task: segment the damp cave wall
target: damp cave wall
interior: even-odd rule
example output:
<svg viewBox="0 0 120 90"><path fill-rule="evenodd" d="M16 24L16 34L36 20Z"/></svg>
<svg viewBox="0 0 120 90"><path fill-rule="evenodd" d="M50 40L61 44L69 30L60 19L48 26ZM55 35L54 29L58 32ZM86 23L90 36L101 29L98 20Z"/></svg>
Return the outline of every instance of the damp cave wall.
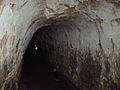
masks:
<svg viewBox="0 0 120 90"><path fill-rule="evenodd" d="M55 50L50 54L52 54L50 58L55 65L60 67L60 69L75 85L79 87L83 90L119 90L120 80L120 62L119 58L120 56L119 52L120 46L120 39L119 41L120 35L119 27L120 21L120 0L60 0L62 1L56 0L0 0L0 90L18 90L18 83L20 75L20 71L22 64L22 57L29 42L34 32L39 28L46 25L50 25L55 22L59 22L63 21L61 25L63 26L59 27L59 23L57 26L62 30L66 30L58 34L52 34L57 35L56 39L61 41L61 42L65 40L66 43L62 43L61 45L56 42L51 44ZM68 18L66 23L64 22L65 19ZM65 38L60 38L63 36Z"/></svg>

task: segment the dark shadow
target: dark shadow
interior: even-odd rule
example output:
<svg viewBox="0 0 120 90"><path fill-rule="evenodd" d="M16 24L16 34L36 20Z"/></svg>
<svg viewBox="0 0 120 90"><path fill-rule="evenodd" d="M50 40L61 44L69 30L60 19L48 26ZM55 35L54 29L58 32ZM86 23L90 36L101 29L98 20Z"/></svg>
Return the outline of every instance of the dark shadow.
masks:
<svg viewBox="0 0 120 90"><path fill-rule="evenodd" d="M59 74L61 73L55 72L54 73L54 68L50 65L49 61L48 56L50 52L48 51L46 50L48 49L43 48L42 43L40 43L38 39L35 35L36 33L33 36L33 37L29 44L23 57L24 62L23 63L22 67L21 76L19 84L19 90L77 90L71 83L67 81L68 80L61 77L63 76ZM47 31L43 32L44 29L50 29L47 27L43 27L45 28L41 28L39 32L40 34L40 32L45 34L46 32ZM42 40L42 37L41 38Z"/></svg>

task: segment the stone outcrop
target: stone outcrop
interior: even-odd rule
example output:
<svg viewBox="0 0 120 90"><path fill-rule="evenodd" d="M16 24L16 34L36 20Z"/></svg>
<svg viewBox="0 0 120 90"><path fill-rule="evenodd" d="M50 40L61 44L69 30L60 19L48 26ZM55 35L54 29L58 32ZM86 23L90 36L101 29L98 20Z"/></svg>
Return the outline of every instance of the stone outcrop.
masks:
<svg viewBox="0 0 120 90"><path fill-rule="evenodd" d="M120 90L120 59L119 61L120 53L120 30L119 32L120 24L120 0L60 0L4 0L0 0L0 86L1 90L18 90L18 82L20 74L20 71L22 63L22 56L32 36L37 29L43 26L50 25L52 29L56 29L56 39L62 41L67 41L67 43L61 43L59 46L56 41L54 49L55 47L54 54L52 51L50 59L53 58L51 62L56 66L56 65L60 67L60 69L75 85L83 90ZM62 32L57 31L58 29Z"/></svg>

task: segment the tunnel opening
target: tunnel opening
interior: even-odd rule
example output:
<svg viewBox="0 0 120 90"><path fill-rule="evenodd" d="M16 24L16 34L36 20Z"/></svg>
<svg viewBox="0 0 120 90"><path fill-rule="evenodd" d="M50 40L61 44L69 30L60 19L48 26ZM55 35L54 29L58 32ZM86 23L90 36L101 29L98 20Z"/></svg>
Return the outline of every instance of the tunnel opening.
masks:
<svg viewBox="0 0 120 90"><path fill-rule="evenodd" d="M57 67L54 67L54 64L52 64L49 57L50 57L51 53L55 52L54 51L55 46L53 46L56 41L55 37L54 39L55 31L56 29L55 28L53 29L54 26L44 26L36 31L31 40L23 56L23 63L22 67L20 80L19 83L19 90L77 90L77 89L61 72L57 70ZM58 42L60 43L59 40Z"/></svg>

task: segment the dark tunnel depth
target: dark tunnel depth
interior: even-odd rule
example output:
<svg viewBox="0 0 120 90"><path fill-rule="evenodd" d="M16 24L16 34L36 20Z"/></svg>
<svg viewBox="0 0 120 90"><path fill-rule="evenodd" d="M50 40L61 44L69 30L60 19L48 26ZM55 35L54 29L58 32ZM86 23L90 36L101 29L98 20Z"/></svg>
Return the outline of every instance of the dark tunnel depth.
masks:
<svg viewBox="0 0 120 90"><path fill-rule="evenodd" d="M44 37L50 41L52 39L53 39L52 37L47 34L50 32L51 27L50 26L46 26L44 27L39 29L33 36L27 48L25 53L24 54L23 59L23 63L21 73L21 77L19 83L19 90L77 90L74 85L73 85L68 81L70 80L65 79L62 74L59 73L61 72L57 72L50 63L49 60L48 56L49 56L50 51L47 51L46 47L45 48L43 44L42 46L42 42L45 42L47 44L45 40ZM41 37L42 38L37 38L37 35L41 35ZM53 50L52 48L51 46L51 50ZM39 40L40 39L41 39L41 42ZM47 46L50 47L48 44Z"/></svg>

